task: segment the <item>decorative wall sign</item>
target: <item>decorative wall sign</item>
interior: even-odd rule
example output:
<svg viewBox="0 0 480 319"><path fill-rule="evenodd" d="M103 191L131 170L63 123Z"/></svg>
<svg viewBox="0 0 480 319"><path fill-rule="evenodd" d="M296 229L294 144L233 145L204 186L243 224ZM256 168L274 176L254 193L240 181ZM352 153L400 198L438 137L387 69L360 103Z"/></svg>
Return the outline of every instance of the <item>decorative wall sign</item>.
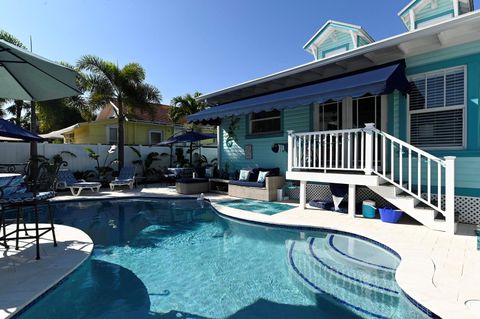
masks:
<svg viewBox="0 0 480 319"><path fill-rule="evenodd" d="M245 154L245 158L246 160L250 160L253 159L253 145L251 144L247 144L246 146L245 144L245 148L244 150Z"/></svg>

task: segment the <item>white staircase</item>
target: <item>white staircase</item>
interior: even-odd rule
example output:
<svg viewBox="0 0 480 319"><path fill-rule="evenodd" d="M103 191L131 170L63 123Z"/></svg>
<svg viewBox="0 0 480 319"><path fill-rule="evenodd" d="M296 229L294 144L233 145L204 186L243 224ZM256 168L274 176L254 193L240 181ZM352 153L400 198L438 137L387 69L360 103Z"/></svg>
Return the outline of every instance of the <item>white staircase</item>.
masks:
<svg viewBox="0 0 480 319"><path fill-rule="evenodd" d="M455 157L439 158L386 133L374 128L373 124L367 124L365 128L334 131L300 133L288 132L288 170L286 174L287 179L300 180L300 205L305 208L307 182L316 182L349 184L349 215L355 216L355 187L359 185L366 186L398 208L429 228L454 234L456 230L455 213L455 183Z"/></svg>
<svg viewBox="0 0 480 319"><path fill-rule="evenodd" d="M399 209L405 212L414 219L433 230L447 231L447 227L445 219L436 218L439 216L439 212L429 206L421 205L420 200L404 192L399 188L390 184L375 186L369 186L369 188Z"/></svg>

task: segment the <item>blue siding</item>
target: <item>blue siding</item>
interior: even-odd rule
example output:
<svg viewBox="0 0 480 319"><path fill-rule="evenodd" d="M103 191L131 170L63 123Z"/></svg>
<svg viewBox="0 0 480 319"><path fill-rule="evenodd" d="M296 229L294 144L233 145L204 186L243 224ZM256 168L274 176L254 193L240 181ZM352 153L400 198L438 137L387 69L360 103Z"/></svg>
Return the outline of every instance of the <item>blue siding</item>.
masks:
<svg viewBox="0 0 480 319"><path fill-rule="evenodd" d="M337 30L332 33L332 35L325 40L322 44L318 46L317 52L319 58L323 58L329 52L338 49L342 48L346 48L346 52L353 47L352 39L350 33L347 31L339 31Z"/></svg>
<svg viewBox="0 0 480 319"><path fill-rule="evenodd" d="M228 161L230 172L244 168L267 167L280 167L282 174L284 174L287 168L287 152L282 152L274 153L271 149L273 144L280 143L287 144L287 130L293 130L296 132L307 132L311 130L312 121L311 112L311 107L303 107L283 110L283 133L281 136L261 138L262 137L248 138L247 126L247 116L241 116L239 122L239 127L236 133L235 141L231 147L226 146L226 130L230 123L230 119L223 119L221 127L221 141L219 141L220 149L220 167L223 169ZM245 153L244 149L247 144L253 145L253 160L245 160Z"/></svg>

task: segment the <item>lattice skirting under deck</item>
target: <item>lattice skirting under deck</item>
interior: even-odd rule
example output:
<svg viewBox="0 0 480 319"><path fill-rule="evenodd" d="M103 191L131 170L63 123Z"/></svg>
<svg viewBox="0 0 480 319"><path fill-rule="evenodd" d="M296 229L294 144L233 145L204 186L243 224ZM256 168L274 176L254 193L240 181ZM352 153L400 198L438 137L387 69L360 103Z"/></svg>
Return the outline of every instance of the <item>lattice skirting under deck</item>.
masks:
<svg viewBox="0 0 480 319"><path fill-rule="evenodd" d="M455 196L455 207L459 222L470 224L480 224L480 197ZM331 193L328 185L314 184L307 184L307 201L314 199L331 201ZM356 198L357 204L365 200L371 200L375 201L377 207L387 206L391 205L385 199L366 187L357 187ZM299 187L288 188L288 196L292 199L299 199ZM432 200L436 200L436 195L432 193ZM444 196L442 196L442 205L444 205Z"/></svg>

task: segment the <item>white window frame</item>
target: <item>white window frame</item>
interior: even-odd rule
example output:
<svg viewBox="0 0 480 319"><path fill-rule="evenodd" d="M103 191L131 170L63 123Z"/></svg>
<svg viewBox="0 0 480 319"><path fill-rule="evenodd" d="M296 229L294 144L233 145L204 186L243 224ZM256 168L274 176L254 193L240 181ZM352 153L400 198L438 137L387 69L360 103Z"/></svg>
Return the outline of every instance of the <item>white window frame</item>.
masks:
<svg viewBox="0 0 480 319"><path fill-rule="evenodd" d="M113 145L117 145L118 143L119 134L118 131L118 125L108 125L106 128L107 144ZM114 127L117 131L117 141L116 141L113 143L111 142L110 129L113 129Z"/></svg>
<svg viewBox="0 0 480 319"><path fill-rule="evenodd" d="M153 145L152 142L152 135L150 134L155 133L159 133L160 135L160 142L164 141L163 140L163 131L159 130L149 130L149 145Z"/></svg>
<svg viewBox="0 0 480 319"><path fill-rule="evenodd" d="M324 122L324 114L323 109L325 105L336 104L337 108L337 126L341 126L343 130L344 128L344 121L343 121L345 109L344 107L345 103L344 104L344 99L337 101L327 102L319 104L316 105L316 109L317 111L315 115L315 130L318 131L323 131L320 126L322 122L323 124ZM338 113L341 108L342 114L341 119ZM320 117L322 117L322 121L320 121Z"/></svg>
<svg viewBox="0 0 480 319"><path fill-rule="evenodd" d="M447 72L457 70L463 70L464 74L464 104L462 105L447 106L430 108L426 108L419 110L410 111L410 95L407 93L407 105L406 109L407 115L407 140L409 144L411 140L411 114L426 113L457 110L462 109L463 128L462 129L462 146L456 146L444 147L434 146L422 147L423 149L430 150L461 150L466 149L467 143L467 116L468 112L466 111L468 102L467 98L468 80L467 81L468 73L467 65L463 65L415 74L407 77L407 80L410 82L420 78L426 78L433 75L443 73L445 77ZM444 103L446 103L446 81L444 81ZM427 85L425 85L425 99L427 99Z"/></svg>
<svg viewBox="0 0 480 319"><path fill-rule="evenodd" d="M281 133L282 129L282 110L276 110L280 113L278 114L280 115L271 117L259 119L252 119L252 114L250 114L248 115L249 125L249 135L255 136L257 135L261 136L262 135L276 134ZM274 119L279 119L280 123L280 128L278 131L274 131L257 133L252 132L252 123L255 122L271 120L273 120Z"/></svg>
<svg viewBox="0 0 480 319"><path fill-rule="evenodd" d="M359 127L358 122L359 113L358 102L356 103L354 102L364 99L374 99L375 126L378 127L378 125L377 120L380 124L381 130L385 130L384 121L384 115L383 113L385 108L383 106L383 95L369 95L371 96L366 96L352 99L352 123L351 127L360 128L365 128L363 127ZM378 120L376 117L378 107L380 110L380 117ZM353 111L355 107L356 108L356 112L357 118L355 119L353 115Z"/></svg>

